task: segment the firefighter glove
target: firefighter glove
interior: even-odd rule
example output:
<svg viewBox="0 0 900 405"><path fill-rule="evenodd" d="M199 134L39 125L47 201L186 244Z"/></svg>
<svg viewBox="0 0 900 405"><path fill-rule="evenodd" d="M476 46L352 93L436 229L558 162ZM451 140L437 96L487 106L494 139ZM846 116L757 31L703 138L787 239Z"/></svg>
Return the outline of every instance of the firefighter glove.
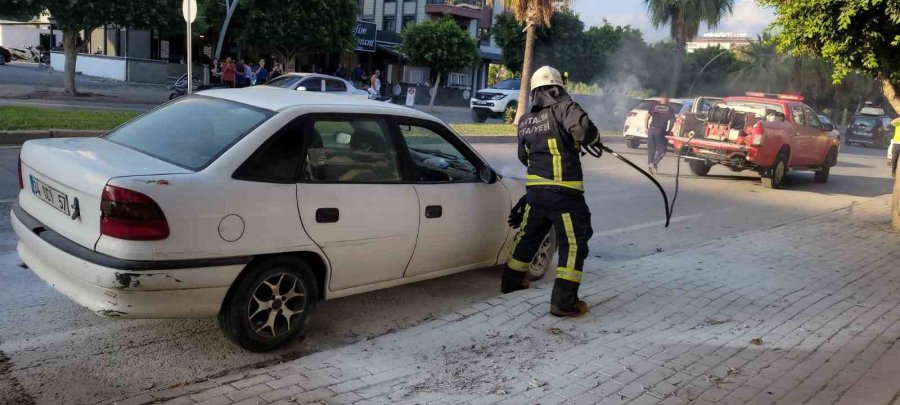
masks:
<svg viewBox="0 0 900 405"><path fill-rule="evenodd" d="M517 203L512 209L508 218L508 222L511 228L516 229L520 227L523 220L526 203L526 197L523 195Z"/></svg>

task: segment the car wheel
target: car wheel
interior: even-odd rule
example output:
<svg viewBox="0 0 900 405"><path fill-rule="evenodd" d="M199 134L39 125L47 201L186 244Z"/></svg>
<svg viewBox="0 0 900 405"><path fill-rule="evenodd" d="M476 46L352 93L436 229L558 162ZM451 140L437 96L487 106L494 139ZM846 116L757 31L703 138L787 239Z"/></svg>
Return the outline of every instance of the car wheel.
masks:
<svg viewBox="0 0 900 405"><path fill-rule="evenodd" d="M835 148L831 148L827 154L823 162L823 169L814 172L814 178L816 182L821 183L826 183L828 180L830 172L830 168L836 165L837 159L837 152Z"/></svg>
<svg viewBox="0 0 900 405"><path fill-rule="evenodd" d="M478 109L472 109L471 112L471 117L474 123L484 123L488 117L487 113Z"/></svg>
<svg viewBox="0 0 900 405"><path fill-rule="evenodd" d="M552 259L557 250L557 241L554 227L550 230L543 240L535 257L530 264L526 274L527 279L533 281L543 278L550 269L552 263Z"/></svg>
<svg viewBox="0 0 900 405"><path fill-rule="evenodd" d="M780 153L777 158L772 170L771 176L762 177L762 183L765 188L776 189L782 188L785 176L787 172L787 158L784 153Z"/></svg>
<svg viewBox="0 0 900 405"><path fill-rule="evenodd" d="M689 166L691 170L695 175L700 176L706 176L709 172L712 166L703 161L697 160L689 160Z"/></svg>
<svg viewBox="0 0 900 405"><path fill-rule="evenodd" d="M302 260L292 257L274 257L251 265L242 276L237 279L226 298L218 317L219 324L226 336L244 349L255 352L266 352L276 348L305 332L313 308L318 296L317 285L311 268Z"/></svg>
<svg viewBox="0 0 900 405"><path fill-rule="evenodd" d="M640 146L640 142L638 140L634 139L627 139L626 142L627 147L632 149L636 149Z"/></svg>

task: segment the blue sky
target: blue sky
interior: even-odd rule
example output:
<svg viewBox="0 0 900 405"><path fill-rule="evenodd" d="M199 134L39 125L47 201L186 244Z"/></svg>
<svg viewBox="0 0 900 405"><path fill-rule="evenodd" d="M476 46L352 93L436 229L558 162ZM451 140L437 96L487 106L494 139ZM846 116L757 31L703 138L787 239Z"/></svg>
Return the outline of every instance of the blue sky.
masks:
<svg viewBox="0 0 900 405"><path fill-rule="evenodd" d="M602 25L604 19L615 25L630 25L641 30L644 34L644 38L649 41L659 41L668 37L667 28L655 29L649 22L646 16L646 8L644 0L573 0L572 7L579 14L586 25ZM774 18L773 14L770 10L759 7L754 0L734 0L734 12L723 21L715 31L744 32L755 35L762 31ZM711 31L705 26L701 26L701 33Z"/></svg>

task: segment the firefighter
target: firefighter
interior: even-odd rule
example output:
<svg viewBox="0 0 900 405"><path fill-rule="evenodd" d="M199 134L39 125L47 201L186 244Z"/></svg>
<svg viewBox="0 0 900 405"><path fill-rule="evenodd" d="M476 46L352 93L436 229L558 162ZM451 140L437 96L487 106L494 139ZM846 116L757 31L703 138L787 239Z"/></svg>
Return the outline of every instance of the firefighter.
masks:
<svg viewBox="0 0 900 405"><path fill-rule="evenodd" d="M669 96L663 93L660 98L659 102L650 107L645 123L645 129L648 136L647 152L648 160L649 172L654 173L658 172L658 165L667 152L668 142L665 136L671 131L675 121L675 109L669 103Z"/></svg>
<svg viewBox="0 0 900 405"><path fill-rule="evenodd" d="M588 253L588 241L592 235L590 212L585 202L580 153L582 145L600 144L599 132L585 112L567 93L560 72L548 65L535 71L531 81L531 111L522 117L518 125L518 158L527 168L527 193L510 215L510 223L515 227L521 223L521 228L515 238L511 257L503 274L501 292L507 293L528 288L526 273L543 240L553 226L558 241L559 261L551 301L551 314L563 317L580 316L588 311L587 304L578 298L578 291L582 278L583 263Z"/></svg>

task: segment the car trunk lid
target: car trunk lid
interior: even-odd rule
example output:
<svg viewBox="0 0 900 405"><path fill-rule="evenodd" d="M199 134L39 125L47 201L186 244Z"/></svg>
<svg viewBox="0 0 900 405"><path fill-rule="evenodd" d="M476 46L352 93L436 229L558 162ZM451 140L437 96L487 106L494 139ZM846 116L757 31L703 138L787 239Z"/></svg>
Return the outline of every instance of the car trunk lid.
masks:
<svg viewBox="0 0 900 405"><path fill-rule="evenodd" d="M190 171L101 138L72 138L68 139L50 139L30 141L24 144L21 153L21 174L24 186L19 195L18 202L23 209L47 227L82 246L93 249L100 235L100 206L103 189L111 178L121 177L186 173Z"/></svg>

